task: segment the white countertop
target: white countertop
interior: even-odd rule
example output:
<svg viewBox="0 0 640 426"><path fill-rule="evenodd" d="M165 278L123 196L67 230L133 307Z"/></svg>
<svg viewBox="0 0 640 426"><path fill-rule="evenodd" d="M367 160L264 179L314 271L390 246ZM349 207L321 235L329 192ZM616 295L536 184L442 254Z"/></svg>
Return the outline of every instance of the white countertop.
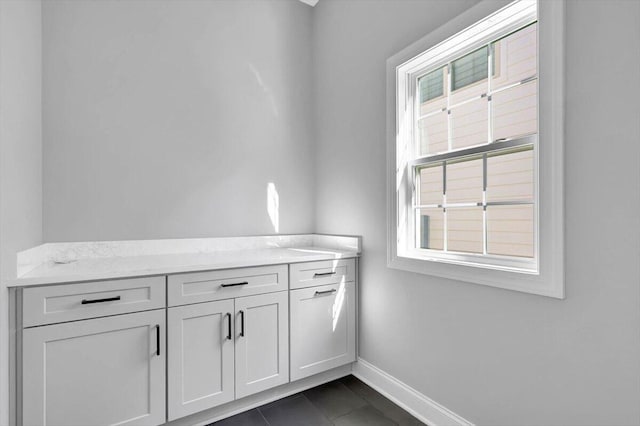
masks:
<svg viewBox="0 0 640 426"><path fill-rule="evenodd" d="M39 266L18 278L4 283L9 287L15 287L53 284L143 276L172 274L190 272L256 266L351 258L359 256L358 251L314 247L268 248L233 250L205 253L186 253L83 258L64 263L49 262Z"/></svg>

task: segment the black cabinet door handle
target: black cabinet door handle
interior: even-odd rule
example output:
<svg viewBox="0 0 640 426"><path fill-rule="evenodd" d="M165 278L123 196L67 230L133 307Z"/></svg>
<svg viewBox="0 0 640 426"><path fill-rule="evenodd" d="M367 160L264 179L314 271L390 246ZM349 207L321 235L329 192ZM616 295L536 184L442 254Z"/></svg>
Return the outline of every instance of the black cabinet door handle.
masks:
<svg viewBox="0 0 640 426"><path fill-rule="evenodd" d="M241 326L240 334L238 334L242 337L244 337L245 333L245 324L244 311L240 309L239 314L240 314Z"/></svg>
<svg viewBox="0 0 640 426"><path fill-rule="evenodd" d="M242 282L234 283L229 283L221 284L221 287L228 287L239 286L246 285L250 284L246 281Z"/></svg>
<svg viewBox="0 0 640 426"><path fill-rule="evenodd" d="M332 290L320 291L316 291L314 296L323 295L331 294L337 291L336 289L330 289Z"/></svg>
<svg viewBox="0 0 640 426"><path fill-rule="evenodd" d="M326 276L335 275L336 273L336 271L332 271L334 272L317 273L314 274L314 278L318 277L322 277Z"/></svg>
<svg viewBox="0 0 640 426"><path fill-rule="evenodd" d="M80 304L88 304L99 303L117 301L121 300L121 296L117 296L113 297L100 299L83 299Z"/></svg>
<svg viewBox="0 0 640 426"><path fill-rule="evenodd" d="M156 355L159 356L160 356L160 325L156 325Z"/></svg>
<svg viewBox="0 0 640 426"><path fill-rule="evenodd" d="M227 313L226 316L228 319L228 329L227 340L231 340L232 338L232 327L231 323L232 321L232 317L231 313Z"/></svg>

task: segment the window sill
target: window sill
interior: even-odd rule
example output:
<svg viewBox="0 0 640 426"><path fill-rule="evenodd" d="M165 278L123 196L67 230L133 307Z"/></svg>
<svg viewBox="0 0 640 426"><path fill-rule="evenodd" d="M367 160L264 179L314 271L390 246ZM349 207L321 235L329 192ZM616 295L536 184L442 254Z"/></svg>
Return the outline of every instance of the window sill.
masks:
<svg viewBox="0 0 640 426"><path fill-rule="evenodd" d="M563 299L564 295L563 286L558 285L550 274L532 271L518 270L511 268L481 266L465 262L458 262L447 260L410 257L406 255L396 255L390 254L387 266L390 268L432 276L494 287L533 294Z"/></svg>
<svg viewBox="0 0 640 426"><path fill-rule="evenodd" d="M428 262L440 263L456 265L500 271L513 272L513 273L538 275L538 265L534 259L497 256L465 253L442 253L437 251L414 249L400 253L399 257Z"/></svg>

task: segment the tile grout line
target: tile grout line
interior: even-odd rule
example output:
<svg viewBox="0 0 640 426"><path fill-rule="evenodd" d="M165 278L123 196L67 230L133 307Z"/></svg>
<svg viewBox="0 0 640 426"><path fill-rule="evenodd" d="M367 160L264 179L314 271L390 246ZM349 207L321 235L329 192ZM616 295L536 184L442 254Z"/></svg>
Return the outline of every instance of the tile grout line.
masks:
<svg viewBox="0 0 640 426"><path fill-rule="evenodd" d="M268 426L270 426L270 423L269 422L264 415L261 410L259 406L258 408L256 408L259 413L264 420L267 425Z"/></svg>
<svg viewBox="0 0 640 426"><path fill-rule="evenodd" d="M378 407L374 402L370 396L363 392L362 393L350 387L344 383L341 383L344 385L352 392L357 395L365 401L367 405L382 414L384 418L390 421L394 424L398 425L399 423L387 415L387 412ZM402 411L406 411L393 402L389 400L392 406L395 406ZM386 397L373 389L372 391L383 398L388 400ZM410 416L415 419L410 413L406 413ZM368 386L364 382L363 385ZM360 381L357 377L356 380ZM427 424L423 426L428 426Z"/></svg>
<svg viewBox="0 0 640 426"><path fill-rule="evenodd" d="M301 394L302 398L303 396L308 403L326 420L332 425L334 425L333 421L317 406L305 395L304 390Z"/></svg>
<svg viewBox="0 0 640 426"><path fill-rule="evenodd" d="M352 409L348 412L339 416L332 420L330 419L332 424L336 425L335 424L334 420L337 420L350 414L359 409L369 406L371 407L371 405L367 403L367 404L364 405L355 409Z"/></svg>
<svg viewBox="0 0 640 426"><path fill-rule="evenodd" d="M352 409L348 412L334 418L332 418L328 415L323 412L323 410L307 398L312 405L316 410L320 412L320 413L331 425L335 426L335 420L336 420L353 412L355 410L353 409Z"/></svg>
<svg viewBox="0 0 640 426"><path fill-rule="evenodd" d="M306 393L312 389L307 390L255 408L258 412L264 423L260 423L267 426L273 426L266 417L262 410L266 406L274 405L289 399L293 400L302 397L305 402L318 415L327 422L327 425L334 426L339 423L339 419L352 415L357 411L363 409L377 413L376 417L378 416L386 421L390 425L399 426L402 419L396 421L393 414L390 416L391 411L387 411L378 405L375 394L380 394L372 388L373 395L370 395L366 390L359 387L353 388L344 381L339 379L335 381L340 391L345 391L357 398L364 404L358 408L353 402L348 404L345 408L349 408L349 411L331 419L330 413L337 410L330 410L326 413L322 407L326 408L324 404L317 405ZM398 408L400 412L406 412L402 408L397 406L393 401L388 401L391 408ZM334 398L341 393L330 389L330 395L333 391ZM379 395L382 400L388 400L385 396ZM405 413L412 419L415 420L409 413ZM317 402L323 402L321 397ZM319 389L322 385L316 387ZM407 424L415 424L411 422ZM360 418L360 415L355 416ZM382 405L386 407L387 404ZM416 425L421 424L418 422ZM351 397L346 399L351 399Z"/></svg>
<svg viewBox="0 0 640 426"><path fill-rule="evenodd" d="M368 408L378 413L383 418L395 426L399 426L398 422L387 416L385 412L377 407L363 394L352 389L339 379L335 381L345 390L363 401L364 405L354 408L352 408L347 412L333 418L324 413L323 410L307 397L305 392L302 393L308 401L322 414L332 425L336 426L336 421L353 413L361 409Z"/></svg>
<svg viewBox="0 0 640 426"><path fill-rule="evenodd" d="M350 409L347 413L342 414L333 418L323 412L323 410L319 407L305 395L306 390L303 394L309 401L331 424L335 426L335 420L336 420L352 413L357 409L363 407L354 408ZM352 393L355 397L361 397L347 386L339 379L333 381L336 382L341 386L348 392ZM365 406L370 404L364 398L360 398L365 402Z"/></svg>

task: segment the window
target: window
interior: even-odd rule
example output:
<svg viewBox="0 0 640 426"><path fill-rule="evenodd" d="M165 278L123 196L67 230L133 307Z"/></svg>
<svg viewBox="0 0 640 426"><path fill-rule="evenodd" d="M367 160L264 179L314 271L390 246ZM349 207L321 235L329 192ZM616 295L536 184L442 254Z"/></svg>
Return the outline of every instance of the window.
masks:
<svg viewBox="0 0 640 426"><path fill-rule="evenodd" d="M393 74L396 96L394 100L395 126L391 143L395 154L391 184L390 266L562 298L562 252L562 235L553 236L551 230L562 231L561 189L552 190L562 183L562 135L561 131L562 103L561 89L540 85L540 71L551 69L562 79L557 55L563 44L549 37L561 31L563 3L543 6L555 10L548 34L540 35L538 14L545 13L534 0L518 0L493 13L485 13L492 6L486 1L471 9L450 26L484 13L483 18L443 41L435 33L388 61L390 66L397 62ZM548 99L541 100L541 94L548 94ZM545 111L540 111L539 105L546 105Z"/></svg>
<svg viewBox="0 0 640 426"><path fill-rule="evenodd" d="M408 91L417 86L416 103L413 116L417 132L413 135L415 150L407 171L413 178L411 215L414 219L414 249L442 260L483 264L487 266L518 269L523 272L537 272L536 198L535 191L537 128L537 19L535 4L504 32L495 24L494 35L478 47L474 45L451 50L443 67L442 60L426 61L407 80Z"/></svg>

